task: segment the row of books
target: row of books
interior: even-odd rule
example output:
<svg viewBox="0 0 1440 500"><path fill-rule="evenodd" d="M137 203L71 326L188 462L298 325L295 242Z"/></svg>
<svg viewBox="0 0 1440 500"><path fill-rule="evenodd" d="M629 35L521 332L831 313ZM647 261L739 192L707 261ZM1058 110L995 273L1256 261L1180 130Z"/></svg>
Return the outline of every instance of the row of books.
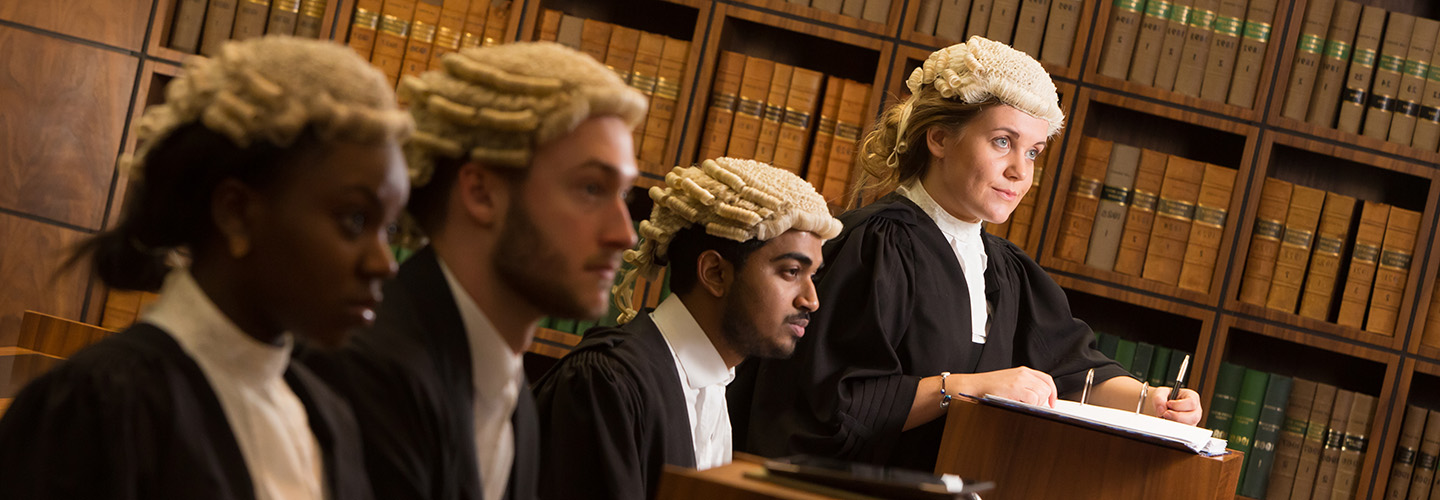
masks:
<svg viewBox="0 0 1440 500"><path fill-rule="evenodd" d="M1042 61L1057 65L1068 65L1073 47L1084 0L922 0L913 30L920 33L958 42L977 35L1008 44Z"/></svg>
<svg viewBox="0 0 1440 500"><path fill-rule="evenodd" d="M1091 137L1082 137L1076 156L1073 179L1062 213L1062 230L1056 241L1055 257L1091 267L1156 281L1201 293L1209 292L1227 216L1237 170Z"/></svg>
<svg viewBox="0 0 1440 500"><path fill-rule="evenodd" d="M1367 435L1376 407L1376 397L1296 377L1269 373L1222 361L1206 423L1216 436L1228 440L1229 448L1246 453L1237 493L1249 498L1282 499L1325 499L1344 500L1353 498L1357 487L1356 480L1366 453Z"/></svg>
<svg viewBox="0 0 1440 500"><path fill-rule="evenodd" d="M1440 39L1440 22L1346 0L1318 0L1310 3L1306 11L1282 110L1282 116L1321 127L1334 128L1432 152L1440 148L1440 69L1430 65Z"/></svg>
<svg viewBox="0 0 1440 500"><path fill-rule="evenodd" d="M892 0L787 0L789 3L808 6L825 11L874 22L887 23L892 3Z"/></svg>
<svg viewBox="0 0 1440 500"><path fill-rule="evenodd" d="M1305 317L1357 328L1384 335L1393 335L1404 294L1421 213L1370 201L1357 204L1356 198L1266 177L1262 192L1238 300ZM1336 289L1342 289L1338 306L1334 301ZM1358 207L1359 221L1353 221Z"/></svg>
<svg viewBox="0 0 1440 500"><path fill-rule="evenodd" d="M418 75L430 69L439 68L441 55L464 48L503 43L512 7L511 0L357 0L348 42L354 50L384 72L394 86L401 75Z"/></svg>
<svg viewBox="0 0 1440 500"><path fill-rule="evenodd" d="M724 50L720 57L699 148L699 158L731 157L756 159L804 176L832 205L844 205L872 85L752 56Z"/></svg>
<svg viewBox="0 0 1440 500"><path fill-rule="evenodd" d="M1099 74L1185 95L1247 108L1253 107L1258 82L1265 67L1264 57L1271 34L1271 24L1276 8L1276 0L1145 0L1116 0L1112 7L1098 67Z"/></svg>
<svg viewBox="0 0 1440 500"><path fill-rule="evenodd" d="M268 34L278 34L319 39L326 8L326 0L244 0L177 0L168 41L169 48L191 54L214 55L224 41L233 39L240 40Z"/></svg>
<svg viewBox="0 0 1440 500"><path fill-rule="evenodd" d="M1440 499L1440 482L1435 481L1438 459L1440 455L1440 411L1427 409L1414 405L1408 405L1389 478L1385 498L1396 500L1417 500Z"/></svg>
<svg viewBox="0 0 1440 500"><path fill-rule="evenodd" d="M671 168L664 154L671 140L670 134L676 114L682 80L689 61L690 42L591 19L584 19L547 8L542 13L538 27L537 39L557 42L587 53L613 70L625 81L643 93L651 101L646 121L634 130L634 144L642 171L663 177Z"/></svg>
<svg viewBox="0 0 1440 500"><path fill-rule="evenodd" d="M1138 379L1149 383L1152 387L1171 386L1176 382L1183 359L1192 354L1180 350L1122 338L1113 334L1096 331L1097 347L1104 354L1114 360Z"/></svg>

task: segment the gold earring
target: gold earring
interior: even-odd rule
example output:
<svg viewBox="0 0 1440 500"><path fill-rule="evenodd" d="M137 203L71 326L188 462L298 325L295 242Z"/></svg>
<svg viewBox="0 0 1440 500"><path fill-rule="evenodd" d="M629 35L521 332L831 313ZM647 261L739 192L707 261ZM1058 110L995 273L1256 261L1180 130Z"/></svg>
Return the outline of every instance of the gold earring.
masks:
<svg viewBox="0 0 1440 500"><path fill-rule="evenodd" d="M248 253L249 249L248 239L241 237L237 237L230 240L230 252L233 258L238 259L244 258Z"/></svg>

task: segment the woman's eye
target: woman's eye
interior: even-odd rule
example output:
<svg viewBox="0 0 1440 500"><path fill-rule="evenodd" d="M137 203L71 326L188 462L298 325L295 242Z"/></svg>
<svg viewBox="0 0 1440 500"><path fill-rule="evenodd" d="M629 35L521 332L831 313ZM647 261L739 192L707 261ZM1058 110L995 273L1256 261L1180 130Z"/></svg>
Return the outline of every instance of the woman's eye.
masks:
<svg viewBox="0 0 1440 500"><path fill-rule="evenodd" d="M1026 157L1031 160L1037 159L1039 155L1039 151L1033 149L1026 152Z"/></svg>
<svg viewBox="0 0 1440 500"><path fill-rule="evenodd" d="M1008 148L1010 144L1009 143L1009 139L1005 137L1000 137L993 140L997 147L1004 148Z"/></svg>

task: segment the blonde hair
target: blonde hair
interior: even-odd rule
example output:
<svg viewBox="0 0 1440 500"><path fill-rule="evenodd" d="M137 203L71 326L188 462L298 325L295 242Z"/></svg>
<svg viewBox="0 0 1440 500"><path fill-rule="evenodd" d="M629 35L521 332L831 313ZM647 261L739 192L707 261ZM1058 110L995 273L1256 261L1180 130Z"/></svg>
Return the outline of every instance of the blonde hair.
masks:
<svg viewBox="0 0 1440 500"><path fill-rule="evenodd" d="M767 241L792 229L811 232L826 240L836 237L841 229L841 221L831 216L824 198L809 183L792 173L757 161L731 158L705 160L699 167L675 167L666 177L666 187L651 187L649 195L655 203L650 217L639 224L639 232L642 240L637 249L624 252L624 261L634 266L612 290L615 302L622 312L618 322L629 322L637 313L630 295L637 275L654 280L665 262L669 245L677 233L692 225L702 226L707 234L739 242L754 240Z"/></svg>
<svg viewBox="0 0 1440 500"><path fill-rule="evenodd" d="M496 167L527 168L536 148L568 134L590 117L612 115L622 118L632 129L643 120L648 103L642 93L626 85L613 71L583 53L549 42L534 42L465 49L443 56L443 70L402 78L400 93L412 102L411 112L419 128L405 148L413 185L417 187L428 184L440 159L469 160Z"/></svg>

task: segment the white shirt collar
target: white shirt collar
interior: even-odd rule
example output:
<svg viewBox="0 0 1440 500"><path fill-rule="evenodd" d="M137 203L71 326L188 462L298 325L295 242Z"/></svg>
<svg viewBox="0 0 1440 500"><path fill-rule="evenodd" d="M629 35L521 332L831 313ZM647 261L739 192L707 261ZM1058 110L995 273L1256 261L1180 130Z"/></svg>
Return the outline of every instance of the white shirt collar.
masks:
<svg viewBox="0 0 1440 500"><path fill-rule="evenodd" d="M199 286L187 268L177 268L167 275L158 300L143 316L140 321L154 325L170 334L188 354L219 371L225 376L248 386L259 387L280 379L288 366L294 338L287 332L281 335L279 345L264 343L245 333L217 307Z"/></svg>
<svg viewBox="0 0 1440 500"><path fill-rule="evenodd" d="M912 201L934 220L944 234L961 242L980 241L982 225L978 222L969 222L959 219L940 206L928 193L921 182L917 180L896 189L898 192Z"/></svg>
<svg viewBox="0 0 1440 500"><path fill-rule="evenodd" d="M718 384L728 385L736 375L734 369L727 367L722 357L683 303L677 294L672 294L651 313L651 317L673 351L683 371L682 378L689 387L697 389Z"/></svg>
<svg viewBox="0 0 1440 500"><path fill-rule="evenodd" d="M477 400L490 400L502 397L507 385L520 384L523 369L523 353L515 353L500 335L497 329L475 302L473 298L458 281L443 260L436 258L453 296L464 326L470 348L472 374Z"/></svg>

